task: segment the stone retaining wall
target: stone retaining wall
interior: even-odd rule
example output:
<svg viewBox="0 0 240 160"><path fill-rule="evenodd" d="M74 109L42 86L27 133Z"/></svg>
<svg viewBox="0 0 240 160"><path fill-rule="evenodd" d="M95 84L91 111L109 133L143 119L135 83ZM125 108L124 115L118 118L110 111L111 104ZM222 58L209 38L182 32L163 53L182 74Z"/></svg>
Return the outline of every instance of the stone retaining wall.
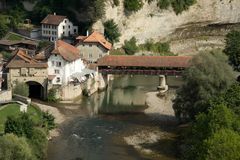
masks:
<svg viewBox="0 0 240 160"><path fill-rule="evenodd" d="M12 99L12 91L10 90L3 90L5 91L0 91L0 102L11 101Z"/></svg>

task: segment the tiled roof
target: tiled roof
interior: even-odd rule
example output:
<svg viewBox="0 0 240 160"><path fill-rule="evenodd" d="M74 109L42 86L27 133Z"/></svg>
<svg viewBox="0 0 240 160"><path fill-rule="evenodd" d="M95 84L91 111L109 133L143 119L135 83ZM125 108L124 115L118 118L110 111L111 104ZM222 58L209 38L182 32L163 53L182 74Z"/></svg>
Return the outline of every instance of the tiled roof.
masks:
<svg viewBox="0 0 240 160"><path fill-rule="evenodd" d="M7 40L0 40L0 45L11 46L11 45L22 44L20 43L25 44L37 46L39 44L37 42L29 40L21 40L17 41Z"/></svg>
<svg viewBox="0 0 240 160"><path fill-rule="evenodd" d="M52 15L50 14L46 16L41 22L43 24L58 25L66 18L68 18L66 16L56 15Z"/></svg>
<svg viewBox="0 0 240 160"><path fill-rule="evenodd" d="M6 67L7 68L46 68L48 67L47 63L41 63L31 57L25 53L26 52L22 50L18 50L15 55L11 58Z"/></svg>
<svg viewBox="0 0 240 160"><path fill-rule="evenodd" d="M102 58L98 60L98 66L113 66L139 67L141 66L146 67L176 67L185 68L189 66L191 64L189 63L192 58L191 56L118 56L108 55L110 56L105 56Z"/></svg>
<svg viewBox="0 0 240 160"><path fill-rule="evenodd" d="M62 56L64 60L71 62L76 60L80 58L80 51L75 47L61 40L57 40L55 45L56 45L54 51L53 49L52 54L58 54Z"/></svg>
<svg viewBox="0 0 240 160"><path fill-rule="evenodd" d="M84 43L98 43L100 44L105 48L109 50L112 48L112 44L105 39L104 35L98 32L95 31L88 36L80 36L75 39L82 41Z"/></svg>

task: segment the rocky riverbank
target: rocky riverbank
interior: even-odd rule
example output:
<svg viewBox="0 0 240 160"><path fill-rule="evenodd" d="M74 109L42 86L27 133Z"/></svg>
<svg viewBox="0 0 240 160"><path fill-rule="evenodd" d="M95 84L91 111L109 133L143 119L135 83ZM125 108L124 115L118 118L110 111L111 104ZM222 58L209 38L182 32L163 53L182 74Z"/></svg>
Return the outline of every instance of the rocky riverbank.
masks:
<svg viewBox="0 0 240 160"><path fill-rule="evenodd" d="M147 115L151 118L153 122L159 123L159 128L152 129L151 131L147 130L146 130L139 132L134 133L133 135L125 136L124 139L127 144L132 146L137 150L142 153L153 158L164 160L171 160L176 158L174 157L169 157L165 156L162 152L159 152L159 150L162 150L161 146L165 145L163 146L167 147L163 150L167 151L174 150L175 142L176 135L174 131L166 129L171 125L174 129L176 126L176 120L174 115L174 111L172 107L172 100L173 100L175 96L175 91L173 90L169 90L165 95L165 96L160 97L158 96L158 92L150 92L146 94L147 98L146 99L146 103L148 107L144 112ZM169 142L169 144L167 145L162 143L165 142ZM171 149L168 148L169 146Z"/></svg>

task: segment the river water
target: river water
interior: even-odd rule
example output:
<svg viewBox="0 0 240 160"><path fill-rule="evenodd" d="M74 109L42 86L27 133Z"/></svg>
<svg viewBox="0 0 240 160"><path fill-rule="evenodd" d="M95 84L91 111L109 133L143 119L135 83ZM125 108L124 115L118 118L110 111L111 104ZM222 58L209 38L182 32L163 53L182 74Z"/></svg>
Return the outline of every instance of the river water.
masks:
<svg viewBox="0 0 240 160"><path fill-rule="evenodd" d="M115 77L106 91L94 94L90 97L82 97L78 105L71 104L67 105L59 106L60 110L70 119L60 126L61 134L59 137L55 138L49 142L48 155L48 160L175 160L176 148L174 138L176 123L171 121L172 122L161 121L143 113L142 111L147 108L145 101L147 92L156 91L159 81L157 76L124 76L120 77ZM152 153L148 155L140 152L133 147L129 145L124 141L124 137L142 132L152 132L161 131L168 134L163 134L164 138L156 143L150 145L146 143L145 148L150 148L156 152L156 155ZM176 85L175 80L169 79L169 83Z"/></svg>

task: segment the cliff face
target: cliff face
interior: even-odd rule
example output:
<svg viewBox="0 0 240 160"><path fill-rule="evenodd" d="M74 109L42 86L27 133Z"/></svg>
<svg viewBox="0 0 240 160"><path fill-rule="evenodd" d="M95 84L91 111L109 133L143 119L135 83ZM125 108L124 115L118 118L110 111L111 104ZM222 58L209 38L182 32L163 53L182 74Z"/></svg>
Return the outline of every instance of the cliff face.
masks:
<svg viewBox="0 0 240 160"><path fill-rule="evenodd" d="M105 21L109 19L113 19L118 25L122 35L119 43L115 45L120 47L120 44L123 44L124 40L129 39L134 36L136 37L139 43L144 43L148 39L160 40L164 39L170 35L175 32L176 29L187 27L198 26L202 26L210 24L217 24L236 23L240 22L240 0L200 0L187 11L184 11L181 15L176 15L172 9L166 10L160 10L157 6L155 1L151 4L145 3L142 9L135 13L127 17L124 13L123 0L120 0L121 4L117 7L113 7L111 0L106 1L106 12L104 17L93 25L93 29L101 30L103 29L102 24Z"/></svg>

